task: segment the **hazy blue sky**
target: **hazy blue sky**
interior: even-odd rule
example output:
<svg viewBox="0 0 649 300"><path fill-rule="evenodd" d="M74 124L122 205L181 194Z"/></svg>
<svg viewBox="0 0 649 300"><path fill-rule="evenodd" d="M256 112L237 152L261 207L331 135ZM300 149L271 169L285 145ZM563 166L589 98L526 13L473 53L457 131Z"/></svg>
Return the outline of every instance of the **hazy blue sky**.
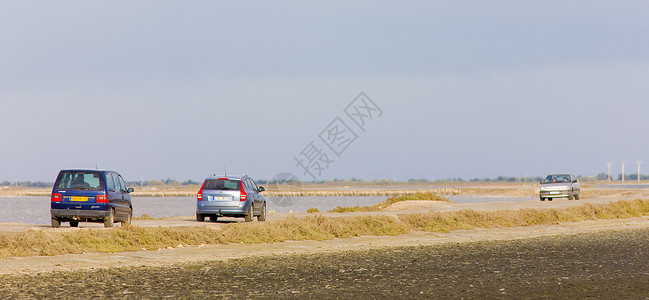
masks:
<svg viewBox="0 0 649 300"><path fill-rule="evenodd" d="M0 180L53 180L59 169L76 167L120 170L127 180L172 178L200 180L211 173L222 173L225 164L229 173L246 173L258 179L288 171L310 181L295 160L318 154L321 169L316 179L339 178L389 179L518 176L538 176L557 171L591 176L606 171L606 162L613 162L613 173L618 175L625 160L627 174L636 172L635 160L644 160L649 171L649 23L649 1L632 1L176 1L0 1ZM343 110L363 91L379 107L361 130ZM348 146L338 156L319 139L323 130L337 124L347 124L357 137L338 140L338 145Z"/></svg>

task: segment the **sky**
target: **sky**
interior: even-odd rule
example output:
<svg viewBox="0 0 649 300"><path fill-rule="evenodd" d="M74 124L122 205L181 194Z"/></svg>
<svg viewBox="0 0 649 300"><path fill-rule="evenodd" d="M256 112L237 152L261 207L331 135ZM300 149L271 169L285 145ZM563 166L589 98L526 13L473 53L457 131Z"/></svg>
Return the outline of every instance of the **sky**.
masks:
<svg viewBox="0 0 649 300"><path fill-rule="evenodd" d="M59 170L69 168L110 169L120 171L127 181L168 179L200 181L211 174L247 174L256 179L268 179L283 173L305 180L347 179L352 178L393 180L543 176L557 171L589 176L607 172L607 162L612 162L611 174L620 174L623 161L627 175L637 172L637 161L645 161L649 169L649 98L649 2L643 1L142 1L0 1L0 181L54 181Z"/></svg>

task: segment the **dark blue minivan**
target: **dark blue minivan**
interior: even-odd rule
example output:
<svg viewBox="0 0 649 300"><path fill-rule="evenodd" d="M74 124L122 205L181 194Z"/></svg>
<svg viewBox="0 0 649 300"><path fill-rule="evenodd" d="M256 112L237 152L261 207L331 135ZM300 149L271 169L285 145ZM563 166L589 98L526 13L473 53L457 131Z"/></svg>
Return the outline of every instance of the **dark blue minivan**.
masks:
<svg viewBox="0 0 649 300"><path fill-rule="evenodd" d="M62 222L69 222L71 227L77 227L80 221L85 222L103 222L105 227L113 227L114 222L121 222L122 225L131 223L132 213L131 193L133 189L127 187L126 183L120 174L114 171L73 169L60 171L54 185L51 196L51 219L52 227L59 228Z"/></svg>

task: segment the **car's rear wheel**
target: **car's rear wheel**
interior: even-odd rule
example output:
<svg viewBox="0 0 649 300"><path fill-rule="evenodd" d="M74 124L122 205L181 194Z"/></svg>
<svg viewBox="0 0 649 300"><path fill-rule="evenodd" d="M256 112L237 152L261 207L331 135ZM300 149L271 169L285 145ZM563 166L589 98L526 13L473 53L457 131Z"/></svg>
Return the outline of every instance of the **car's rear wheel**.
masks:
<svg viewBox="0 0 649 300"><path fill-rule="evenodd" d="M245 217L245 222L252 222L254 217L254 208L252 203L249 207L249 209L247 215Z"/></svg>
<svg viewBox="0 0 649 300"><path fill-rule="evenodd" d="M53 217L51 219L51 223L53 228L59 228L61 225L59 220Z"/></svg>
<svg viewBox="0 0 649 300"><path fill-rule="evenodd" d="M265 221L266 219L266 203L264 202L262 206L261 211L258 217L257 218L258 221Z"/></svg>
<svg viewBox="0 0 649 300"><path fill-rule="evenodd" d="M551 198L547 198L548 201L552 201L554 199Z"/></svg>
<svg viewBox="0 0 649 300"><path fill-rule="evenodd" d="M218 216L214 215L212 215L208 218L210 218L210 221L215 222L218 220Z"/></svg>
<svg viewBox="0 0 649 300"><path fill-rule="evenodd" d="M129 212L126 220L121 222L121 225L124 226L126 225L130 225L132 220L132 208L129 208Z"/></svg>
<svg viewBox="0 0 649 300"><path fill-rule="evenodd" d="M104 219L104 224L105 228L108 228L113 227L114 223L114 211L115 210L111 209L109 215L109 216Z"/></svg>
<svg viewBox="0 0 649 300"><path fill-rule="evenodd" d="M204 222L205 218L205 215L197 214L196 213L196 218L197 222Z"/></svg>
<svg viewBox="0 0 649 300"><path fill-rule="evenodd" d="M70 227L78 227L79 223L78 221L71 221L70 223Z"/></svg>

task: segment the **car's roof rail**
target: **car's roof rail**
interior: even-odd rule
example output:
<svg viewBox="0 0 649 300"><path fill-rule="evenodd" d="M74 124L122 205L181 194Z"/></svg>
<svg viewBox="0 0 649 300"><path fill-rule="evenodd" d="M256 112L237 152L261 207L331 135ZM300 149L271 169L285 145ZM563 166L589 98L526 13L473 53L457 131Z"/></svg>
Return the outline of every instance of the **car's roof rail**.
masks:
<svg viewBox="0 0 649 300"><path fill-rule="evenodd" d="M209 178L227 178L240 179L245 177L249 177L246 175L242 175L244 176L238 175L226 175L228 176L222 175L213 174L208 177Z"/></svg>

